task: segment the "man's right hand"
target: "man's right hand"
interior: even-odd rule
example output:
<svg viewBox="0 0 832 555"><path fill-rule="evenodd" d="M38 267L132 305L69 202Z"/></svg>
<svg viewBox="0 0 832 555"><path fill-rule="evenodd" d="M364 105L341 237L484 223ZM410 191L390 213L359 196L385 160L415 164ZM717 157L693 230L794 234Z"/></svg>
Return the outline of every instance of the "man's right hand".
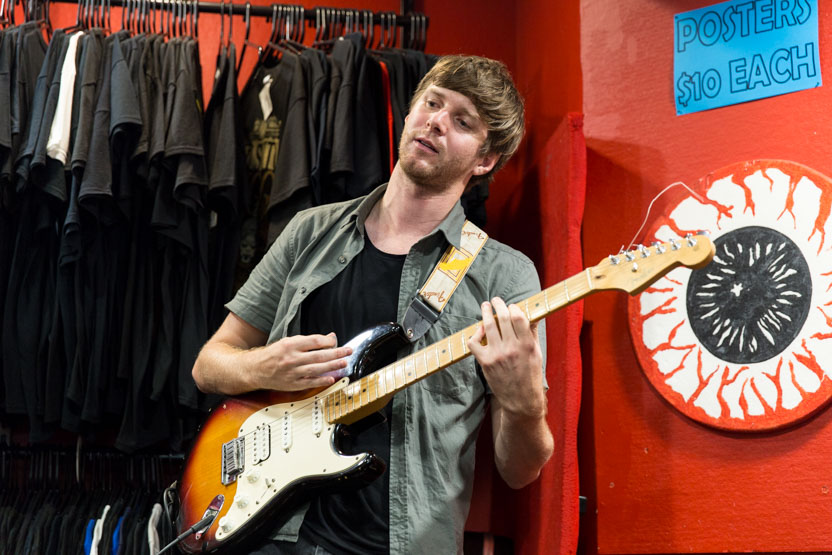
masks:
<svg viewBox="0 0 832 555"><path fill-rule="evenodd" d="M337 347L337 339L334 333L326 335L290 336L268 345L250 351L250 355L254 360L254 369L259 389L270 389L284 391L294 391L331 385L335 381L339 371L343 370L347 365L346 357L353 353L350 347Z"/></svg>
<svg viewBox="0 0 832 555"><path fill-rule="evenodd" d="M231 312L219 329L203 348L194 365L192 375L199 389L205 392L235 395L261 389L269 389L283 391L295 391L331 385L336 379L332 373L342 370L347 364L346 358L353 352L349 347L337 347L337 339L334 333L327 335L289 336L266 346L267 334L251 325Z"/></svg>

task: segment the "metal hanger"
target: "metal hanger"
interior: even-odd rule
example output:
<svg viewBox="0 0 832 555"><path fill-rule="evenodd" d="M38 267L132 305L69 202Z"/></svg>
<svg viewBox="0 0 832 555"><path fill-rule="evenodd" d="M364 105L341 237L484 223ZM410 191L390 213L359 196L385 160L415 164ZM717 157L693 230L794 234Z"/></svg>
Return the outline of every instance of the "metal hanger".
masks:
<svg viewBox="0 0 832 555"><path fill-rule="evenodd" d="M249 43L250 30L251 14L251 5L250 1L246 1L244 17L245 28L245 32L244 41L243 41L239 60L236 67L236 73L239 74L242 64L246 49Z"/></svg>

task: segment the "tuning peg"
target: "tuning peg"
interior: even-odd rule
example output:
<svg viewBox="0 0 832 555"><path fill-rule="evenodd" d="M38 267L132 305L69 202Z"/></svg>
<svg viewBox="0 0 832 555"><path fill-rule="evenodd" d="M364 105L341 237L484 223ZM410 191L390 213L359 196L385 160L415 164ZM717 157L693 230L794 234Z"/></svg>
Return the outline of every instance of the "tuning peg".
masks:
<svg viewBox="0 0 832 555"><path fill-rule="evenodd" d="M633 261L635 258L635 256L632 251L627 251L624 253L626 261Z"/></svg>
<svg viewBox="0 0 832 555"><path fill-rule="evenodd" d="M649 249L644 246L645 245L639 244L637 247L643 258L647 258L650 254Z"/></svg>
<svg viewBox="0 0 832 555"><path fill-rule="evenodd" d="M662 243L657 241L656 241L652 243L652 245L658 254L662 254L667 251L666 250Z"/></svg>
<svg viewBox="0 0 832 555"><path fill-rule="evenodd" d="M692 233L687 233L685 237L686 240L689 246L692 247L696 245L696 241Z"/></svg>
<svg viewBox="0 0 832 555"><path fill-rule="evenodd" d="M670 239L671 246L671 250L678 250L680 247L680 245L678 241L674 239Z"/></svg>
<svg viewBox="0 0 832 555"><path fill-rule="evenodd" d="M621 262L620 261L619 257L612 255L609 256L609 257L611 264L616 265L617 265Z"/></svg>

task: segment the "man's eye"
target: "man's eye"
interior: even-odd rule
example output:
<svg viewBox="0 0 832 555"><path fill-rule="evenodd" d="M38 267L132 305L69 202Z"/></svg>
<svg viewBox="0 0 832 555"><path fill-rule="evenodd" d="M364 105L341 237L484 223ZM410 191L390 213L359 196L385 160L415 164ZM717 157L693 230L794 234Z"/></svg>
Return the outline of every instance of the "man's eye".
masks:
<svg viewBox="0 0 832 555"><path fill-rule="evenodd" d="M470 129L470 125L469 124L466 120L462 119L461 119L457 121L459 121L460 126L466 129Z"/></svg>
<svg viewBox="0 0 832 555"><path fill-rule="evenodd" d="M426 100L426 104L430 107L433 108L438 106L437 102L436 102L432 100Z"/></svg>

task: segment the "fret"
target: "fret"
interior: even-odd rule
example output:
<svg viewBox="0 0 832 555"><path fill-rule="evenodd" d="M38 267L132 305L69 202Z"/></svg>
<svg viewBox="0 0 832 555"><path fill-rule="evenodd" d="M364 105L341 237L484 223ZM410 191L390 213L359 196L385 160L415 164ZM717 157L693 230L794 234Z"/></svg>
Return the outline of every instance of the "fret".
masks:
<svg viewBox="0 0 832 555"><path fill-rule="evenodd" d="M458 335L460 339L462 356L464 356L468 354L468 349L467 345L465 329L462 330L462 331L457 334Z"/></svg>
<svg viewBox="0 0 832 555"><path fill-rule="evenodd" d="M397 388L405 387L406 383L404 376L403 367L400 361L395 362L396 382Z"/></svg>
<svg viewBox="0 0 832 555"><path fill-rule="evenodd" d="M543 291L543 295L544 303L547 315L551 310L549 304L548 295L549 289L547 289Z"/></svg>
<svg viewBox="0 0 832 555"><path fill-rule="evenodd" d="M371 374L365 378L367 383L366 387L367 395L367 402L369 403L378 398L377 380L374 374Z"/></svg>
<svg viewBox="0 0 832 555"><path fill-rule="evenodd" d="M383 396L388 393L388 388L386 382L385 375L385 370L383 367L380 371L376 372L378 384Z"/></svg>
<svg viewBox="0 0 832 555"><path fill-rule="evenodd" d="M342 416L350 412L350 397L345 390L342 390L342 397L340 401L341 410Z"/></svg>
<svg viewBox="0 0 832 555"><path fill-rule="evenodd" d="M415 379L415 365L412 356L408 356L404 361L404 367L406 375L407 383L412 383Z"/></svg>
<svg viewBox="0 0 832 555"><path fill-rule="evenodd" d="M452 337L448 337L447 340L447 349L449 353L450 357L450 361L456 360L455 359L452 346L453 346L452 339Z"/></svg>
<svg viewBox="0 0 832 555"><path fill-rule="evenodd" d="M366 377L359 380L362 385L361 390L361 395L364 397L360 397L362 400L362 404L370 404L370 394L369 390L370 380Z"/></svg>
<svg viewBox="0 0 832 555"><path fill-rule="evenodd" d="M441 364L439 360L437 347L435 346L428 347L426 351L427 360L429 360L431 371L434 372L441 368Z"/></svg>
<svg viewBox="0 0 832 555"><path fill-rule="evenodd" d="M428 363L428 357L427 348L422 350L422 356L424 360L424 364L426 369L426 374L430 374L434 372L436 368L432 369L431 369Z"/></svg>
<svg viewBox="0 0 832 555"><path fill-rule="evenodd" d="M367 390L368 402L371 402L379 397L378 384L378 380L377 375L374 373L369 375L364 378L367 382Z"/></svg>
<svg viewBox="0 0 832 555"><path fill-rule="evenodd" d="M533 302L533 308L529 317L530 321L539 319L545 316L545 309L541 307L541 303L543 295L543 292L540 292L531 297L529 300Z"/></svg>
<svg viewBox="0 0 832 555"><path fill-rule="evenodd" d="M450 363L450 355L447 350L447 347L442 346L441 350L437 346L437 359L439 362L439 367L443 367Z"/></svg>
<svg viewBox="0 0 832 555"><path fill-rule="evenodd" d="M393 365L388 365L385 370L386 386L388 390L388 393L396 391L397 389L395 382L394 368Z"/></svg>
<svg viewBox="0 0 832 555"><path fill-rule="evenodd" d="M417 353L412 356L414 360L414 365L415 371L417 378L421 378L427 375L427 371L426 362L423 355L422 357L416 356L420 353Z"/></svg>
<svg viewBox="0 0 832 555"><path fill-rule="evenodd" d="M339 418L342 414L342 407L343 401L342 399L343 395L340 389L334 395L334 404L333 409L334 413L333 415L334 419Z"/></svg>

